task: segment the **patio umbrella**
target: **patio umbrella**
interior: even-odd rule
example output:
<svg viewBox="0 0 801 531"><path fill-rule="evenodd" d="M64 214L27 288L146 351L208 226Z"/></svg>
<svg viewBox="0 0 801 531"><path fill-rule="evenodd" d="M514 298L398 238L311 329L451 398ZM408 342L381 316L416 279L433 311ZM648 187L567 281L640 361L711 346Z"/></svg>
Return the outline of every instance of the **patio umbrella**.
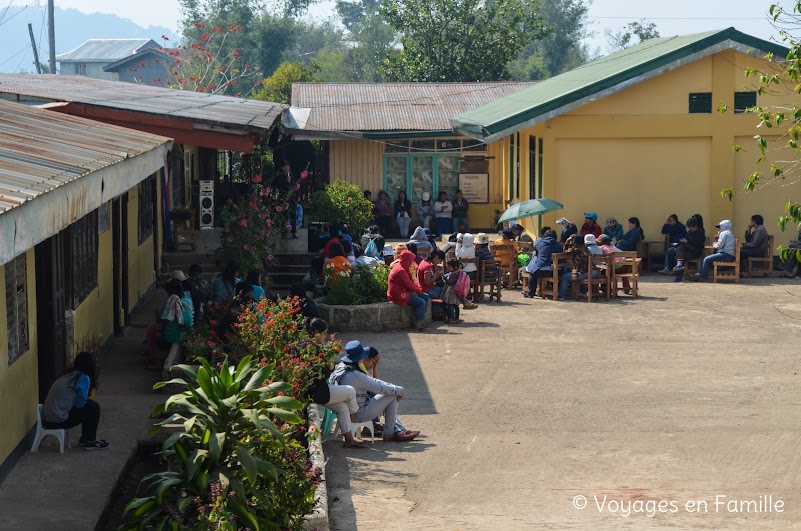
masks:
<svg viewBox="0 0 801 531"><path fill-rule="evenodd" d="M499 219L499 223L511 220L518 220L537 215L540 215L555 210L562 209L565 205L550 199L542 198L527 200L513 205L508 208Z"/></svg>

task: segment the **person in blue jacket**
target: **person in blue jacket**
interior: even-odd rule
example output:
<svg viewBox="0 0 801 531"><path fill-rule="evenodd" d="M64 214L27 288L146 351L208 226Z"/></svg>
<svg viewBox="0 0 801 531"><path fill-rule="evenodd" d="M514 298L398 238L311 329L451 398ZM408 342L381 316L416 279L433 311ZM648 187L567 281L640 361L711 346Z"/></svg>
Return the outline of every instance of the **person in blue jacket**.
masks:
<svg viewBox="0 0 801 531"><path fill-rule="evenodd" d="M96 375L96 362L93 354L88 352L81 352L76 357L70 370L54 382L49 391L42 409L42 423L45 428L52 429L68 429L81 425L82 433L79 444L87 451L108 449L110 445L107 441L97 438L97 430L100 418L100 405L90 398L97 388Z"/></svg>
<svg viewBox="0 0 801 531"><path fill-rule="evenodd" d="M687 235L687 230L684 224L679 221L676 214L671 214L663 226L661 234L669 236L669 245L666 252L664 267L660 272L662 274L670 274L674 266L675 256L676 251L670 252L671 248L675 248Z"/></svg>
<svg viewBox="0 0 801 531"><path fill-rule="evenodd" d="M622 251L637 251L639 242L644 239L644 232L640 226L640 220L636 217L632 217L628 219L629 225L629 230L617 244L617 247Z"/></svg>
<svg viewBox="0 0 801 531"><path fill-rule="evenodd" d="M556 238L556 232L550 228L535 242L533 252L534 256L526 267L526 271L529 275L528 293L524 293L524 298L534 298L537 285L537 279L542 276L552 276L553 272L552 262L552 255L564 251L561 245Z"/></svg>

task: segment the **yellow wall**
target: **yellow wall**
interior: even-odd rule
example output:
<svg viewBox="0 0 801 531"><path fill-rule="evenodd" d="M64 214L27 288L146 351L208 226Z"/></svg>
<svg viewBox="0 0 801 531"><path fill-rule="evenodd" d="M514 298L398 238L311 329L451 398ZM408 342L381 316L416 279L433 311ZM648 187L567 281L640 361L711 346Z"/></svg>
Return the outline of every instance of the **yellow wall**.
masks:
<svg viewBox="0 0 801 531"><path fill-rule="evenodd" d="M83 340L98 336L103 340L109 337L113 332L113 280L112 241L113 233L110 226L108 230L99 235L98 250L98 287L89 294L74 311L74 340L78 344Z"/></svg>
<svg viewBox="0 0 801 531"><path fill-rule="evenodd" d="M383 143L367 140L353 139L351 140L342 140L330 141L330 151L329 160L331 181L341 179L356 185L363 190L371 190L375 199L383 184Z"/></svg>
<svg viewBox="0 0 801 531"><path fill-rule="evenodd" d="M130 190L128 194L128 273L129 312L147 290L156 280L153 257L154 238L151 234L140 246L138 240L138 187ZM158 189L160 198L161 188L159 184ZM161 212L159 200L159 213ZM159 228L160 237L162 232Z"/></svg>
<svg viewBox="0 0 801 531"><path fill-rule="evenodd" d="M521 132L521 197L528 197L528 134L544 139L543 196L565 203L565 209L543 216L543 224L553 226L556 219L563 216L578 224L583 223L583 213L589 210L597 211L601 224L611 214L626 227L628 217L639 216L648 241L660 241L660 228L669 214L676 213L683 221L696 212L703 215L708 230L714 230L714 223L725 218L733 219L736 234L744 232L751 214L762 213L770 233L775 235L777 244L787 243L795 230L783 234L775 228L775 219L783 213L783 205L790 197L801 198L801 184L797 183L752 194L738 192L733 203L721 197L721 189L742 190L742 179L754 171L757 155L753 149L735 155L731 146L736 142L749 147L753 146L753 136L765 130L756 128L758 121L754 114L717 113L718 104L726 103L733 109L734 92L741 91L746 83L743 73L744 66L770 66L763 61L734 51L725 51L658 76L539 124ZM712 91L713 114L688 114L688 93ZM758 97L760 105L801 103L801 97L792 93ZM500 171L506 198L510 198L507 170ZM537 217L524 222L530 232L536 232ZM501 166L508 157L508 146L499 158Z"/></svg>
<svg viewBox="0 0 801 531"><path fill-rule="evenodd" d="M9 366L8 361L7 325L5 281L0 282L0 417L3 426L0 430L0 464L4 461L36 422L36 407L38 403L38 348L36 311L35 256L32 248L26 255L27 267L28 324L29 349ZM5 268L0 265L0 279L5 279Z"/></svg>

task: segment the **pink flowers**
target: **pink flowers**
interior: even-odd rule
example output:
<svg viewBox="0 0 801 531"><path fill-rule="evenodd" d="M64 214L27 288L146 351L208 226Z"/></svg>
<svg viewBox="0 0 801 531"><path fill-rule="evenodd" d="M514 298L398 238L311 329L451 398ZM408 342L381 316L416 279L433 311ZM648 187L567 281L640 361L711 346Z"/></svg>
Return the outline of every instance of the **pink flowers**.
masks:
<svg viewBox="0 0 801 531"><path fill-rule="evenodd" d="M308 178L309 172L305 170L303 171L302 171L300 175L301 179L305 179Z"/></svg>
<svg viewBox="0 0 801 531"><path fill-rule="evenodd" d="M352 202L352 197L348 196L347 199L348 202Z"/></svg>
<svg viewBox="0 0 801 531"><path fill-rule="evenodd" d="M246 244L243 247L244 250L246 251L250 251L250 246Z"/></svg>
<svg viewBox="0 0 801 531"><path fill-rule="evenodd" d="M283 210L284 209L280 206L276 206L276 212L281 213Z"/></svg>
<svg viewBox="0 0 801 531"><path fill-rule="evenodd" d="M257 174L252 177L252 182L257 183L261 183L262 181L262 175L258 174Z"/></svg>
<svg viewBox="0 0 801 531"><path fill-rule="evenodd" d="M274 257L271 253L269 256L268 254L267 260L272 262L274 259Z"/></svg>
<svg viewBox="0 0 801 531"><path fill-rule="evenodd" d="M241 219L240 221L240 225L245 228L247 228L248 224L246 219Z"/></svg>
<svg viewBox="0 0 801 531"><path fill-rule="evenodd" d="M300 183L297 183L296 185L296 189L299 190L300 190L301 186Z"/></svg>
<svg viewBox="0 0 801 531"><path fill-rule="evenodd" d="M268 219L267 218L266 223L268 227L272 227L273 223L274 223L272 219Z"/></svg>
<svg viewBox="0 0 801 531"><path fill-rule="evenodd" d="M266 195L270 195L271 193L271 189L272 188L269 187L265 188L266 194Z"/></svg>

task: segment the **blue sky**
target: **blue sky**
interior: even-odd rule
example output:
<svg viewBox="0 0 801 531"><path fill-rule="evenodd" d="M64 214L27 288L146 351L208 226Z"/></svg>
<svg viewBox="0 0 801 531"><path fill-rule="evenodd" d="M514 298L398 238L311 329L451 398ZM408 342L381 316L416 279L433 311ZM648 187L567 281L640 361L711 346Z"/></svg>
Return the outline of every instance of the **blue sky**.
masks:
<svg viewBox="0 0 801 531"><path fill-rule="evenodd" d="M673 0L666 2L651 0L594 0L590 13L595 35L590 42L604 51L606 43L604 32L607 28L614 29L622 27L629 22L644 18L656 23L662 36L693 33L732 26L740 30L761 38L769 38L776 34L765 16L772 0ZM141 26L158 25L176 29L180 13L178 0L54 0L60 8L73 8L86 12L110 12L132 20ZM314 5L309 13L316 18L323 18L331 13L333 2L329 0ZM46 0L13 0L17 4L42 3Z"/></svg>

